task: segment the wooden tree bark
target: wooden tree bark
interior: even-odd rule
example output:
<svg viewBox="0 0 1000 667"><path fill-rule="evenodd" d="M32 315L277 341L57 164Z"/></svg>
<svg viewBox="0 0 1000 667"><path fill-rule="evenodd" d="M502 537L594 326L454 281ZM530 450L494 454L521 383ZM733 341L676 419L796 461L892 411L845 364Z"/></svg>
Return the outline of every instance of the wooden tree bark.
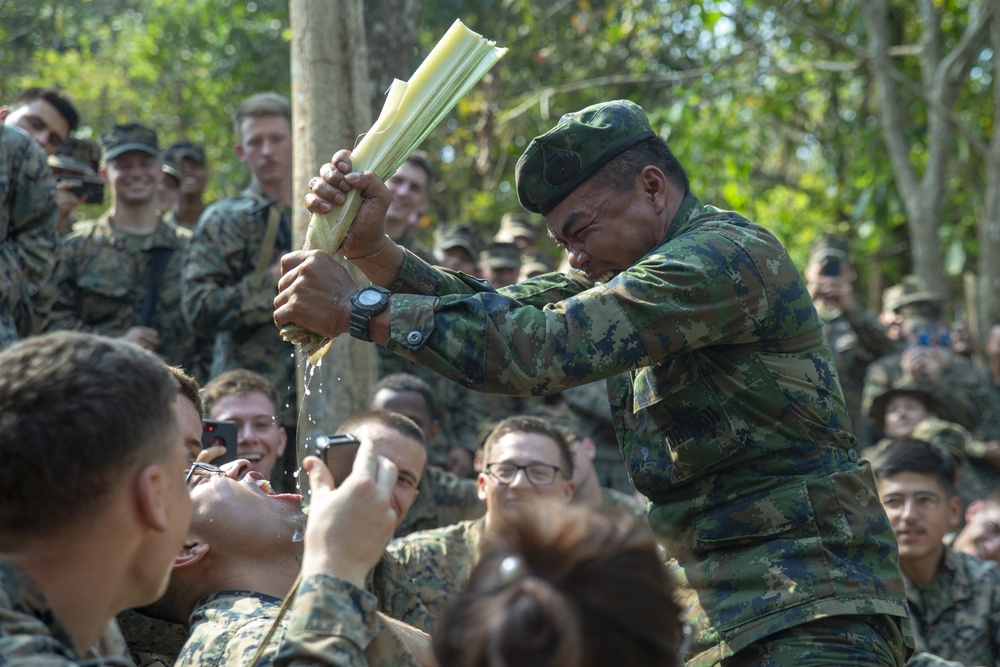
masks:
<svg viewBox="0 0 1000 667"><path fill-rule="evenodd" d="M994 71L993 84L993 102L992 129L986 162L987 174L985 179L984 205L978 231L979 245L978 272L978 334L982 337L987 335L991 325L1000 318L1000 232L1000 77ZM988 0L987 4L992 16L990 36L994 57L1000 53L1000 0Z"/></svg>
<svg viewBox="0 0 1000 667"><path fill-rule="evenodd" d="M422 6L422 0L368 0L365 4L365 27L368 46L368 70L370 81L369 89L372 118L376 118L381 110L386 93L394 78L407 80L421 60L416 55L417 31L419 26Z"/></svg>
<svg viewBox="0 0 1000 667"><path fill-rule="evenodd" d="M354 146L356 136L371 127L370 91L362 0L290 0L290 20L293 36L291 48L294 157L294 247L302 247L310 215L301 203L308 189L308 182L339 148ZM297 450L300 460L311 452L316 435L335 432L341 421L365 408L376 371L376 354L373 345L345 335L338 338L318 368L300 364L299 373L300 400ZM356 282L366 283L364 276L345 261ZM306 475L297 478L304 491L308 486Z"/></svg>
<svg viewBox="0 0 1000 667"><path fill-rule="evenodd" d="M943 293L947 293L938 233L943 207L946 179L954 129L949 117L972 62L988 33L990 13L983 3L970 3L968 24L960 41L946 54L940 54L940 14L933 0L920 0L919 5L924 31L920 60L923 87L928 106L926 132L917 136L900 99L896 82L897 74L890 59L890 0L868 0L861 4L867 20L869 49L873 79L877 94L877 108L882 132L894 174L894 179L906 212L915 272L924 279L930 288ZM927 160L921 175L911 161L911 141L921 141L926 145Z"/></svg>

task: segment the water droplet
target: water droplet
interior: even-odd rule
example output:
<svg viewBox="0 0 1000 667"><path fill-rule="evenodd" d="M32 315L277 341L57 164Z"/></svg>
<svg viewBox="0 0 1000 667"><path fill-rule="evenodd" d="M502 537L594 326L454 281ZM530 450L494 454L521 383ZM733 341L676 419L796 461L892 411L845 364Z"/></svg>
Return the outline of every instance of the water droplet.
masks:
<svg viewBox="0 0 1000 667"><path fill-rule="evenodd" d="M296 528L293 534L292 538L292 542L304 542L304 529L300 528Z"/></svg>

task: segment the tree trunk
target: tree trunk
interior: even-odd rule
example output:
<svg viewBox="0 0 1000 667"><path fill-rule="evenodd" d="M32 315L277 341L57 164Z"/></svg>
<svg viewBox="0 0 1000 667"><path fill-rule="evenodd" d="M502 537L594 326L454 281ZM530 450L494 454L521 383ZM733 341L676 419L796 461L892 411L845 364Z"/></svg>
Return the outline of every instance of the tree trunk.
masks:
<svg viewBox="0 0 1000 667"><path fill-rule="evenodd" d="M1000 232L1000 76L993 75L993 104L992 131L986 163L987 174L985 179L984 205L978 231L979 245L978 272L978 320L980 337L986 337L992 324L1000 318ZM994 55L1000 54L1000 0L989 0L988 5L992 12L991 33L991 44Z"/></svg>
<svg viewBox="0 0 1000 667"><path fill-rule="evenodd" d="M371 127L370 91L362 0L290 0L290 21L293 37L291 49L294 156L294 245L301 248L307 230L309 213L301 203L308 189L308 182L338 149L353 146L356 137ZM336 340L319 367L299 366L299 415L297 445L299 460L311 452L316 435L331 433L349 416L365 408L376 371L376 359L374 346L345 335ZM362 274L345 262L356 282L367 283ZM297 480L304 491L308 491L308 479L301 474Z"/></svg>
<svg viewBox="0 0 1000 667"><path fill-rule="evenodd" d="M420 62L416 52L417 36L422 6L422 0L366 0L365 22L370 82L370 99L372 118L377 118L383 104L386 92L394 79L407 80Z"/></svg>

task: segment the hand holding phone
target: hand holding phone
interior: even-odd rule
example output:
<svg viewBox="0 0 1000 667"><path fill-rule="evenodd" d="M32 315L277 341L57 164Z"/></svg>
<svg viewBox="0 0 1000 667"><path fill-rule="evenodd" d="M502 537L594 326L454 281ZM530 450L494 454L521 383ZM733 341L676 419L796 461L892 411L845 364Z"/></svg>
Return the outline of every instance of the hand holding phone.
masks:
<svg viewBox="0 0 1000 667"><path fill-rule="evenodd" d="M226 453L210 461L213 465L220 466L238 459L237 452L238 430L235 421L206 420L203 423L202 446L203 450L215 446L225 447Z"/></svg>

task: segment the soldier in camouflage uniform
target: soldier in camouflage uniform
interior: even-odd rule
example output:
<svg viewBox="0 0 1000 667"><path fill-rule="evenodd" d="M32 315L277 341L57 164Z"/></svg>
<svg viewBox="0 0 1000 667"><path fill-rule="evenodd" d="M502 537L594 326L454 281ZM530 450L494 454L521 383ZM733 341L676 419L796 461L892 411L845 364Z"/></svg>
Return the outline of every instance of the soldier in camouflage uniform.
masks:
<svg viewBox="0 0 1000 667"><path fill-rule="evenodd" d="M0 350L40 328L44 312L37 298L40 290L50 279L56 265L57 247L56 222L57 214L55 185L43 151L29 136L19 129L0 122Z"/></svg>
<svg viewBox="0 0 1000 667"><path fill-rule="evenodd" d="M809 261L803 274L813 301L821 318L836 361L838 374L854 434L862 448L873 443L868 420L862 411L862 393L868 364L879 358L897 351L896 343L889 338L877 317L854 302L853 285L856 278L844 245L833 239L821 238L811 249Z"/></svg>
<svg viewBox="0 0 1000 667"><path fill-rule="evenodd" d="M0 355L0 410L5 420L0 432L0 486L5 490L0 510L0 664L71 665L88 663L87 649L105 636L114 614L125 608L151 603L163 588L172 562L171 554L179 551L191 517L191 501L181 476L188 458L179 416L178 384L159 358L131 343L87 334L60 332L19 341Z"/></svg>
<svg viewBox="0 0 1000 667"><path fill-rule="evenodd" d="M402 564L414 583L415 588L431 617L431 626L424 629L432 633L447 606L463 588L480 555L480 541L484 531L497 521L504 508L544 498L570 502L575 488L573 480L573 453L568 439L559 429L536 417L513 417L500 422L484 444L484 471L479 474L479 498L485 503L486 513L482 519L463 521L450 526L411 534L390 544L388 554Z"/></svg>
<svg viewBox="0 0 1000 667"><path fill-rule="evenodd" d="M907 651L906 604L891 528L877 502L871 468L857 455L830 348L804 282L782 245L772 234L735 213L704 205L689 190L686 173L636 104L614 100L563 117L557 127L531 142L516 167L521 205L545 215L549 232L567 251L575 273L546 275L499 291L465 277L429 267L383 239L379 227L388 196L372 173L350 174L349 156L339 152L322 179L314 179L306 205L319 212L354 187L367 196L342 249L377 287L392 289L375 297L365 336L458 381L483 391L540 395L615 375L609 394L621 448L637 489L651 499L650 526L667 541L699 596L707 622L695 637L691 665L717 664L749 647L783 653L782 664L901 664ZM319 253L301 252L285 257L275 313L276 325L294 322L328 337L346 332L348 326L357 291L346 271ZM815 657L846 634L861 639L835 658Z"/></svg>
<svg viewBox="0 0 1000 667"><path fill-rule="evenodd" d="M198 338L215 335L214 356L209 376L214 377L228 370L243 368L259 373L268 379L278 392L281 421L288 428L295 428L295 361L293 349L276 334L269 318L270 305L275 295L280 256L291 248L292 239L290 214L292 163L291 109L287 100L273 93L263 93L249 97L235 110L234 125L238 138L236 153L251 168L251 184L239 194L216 202L205 210L194 233L184 269L183 312Z"/></svg>
<svg viewBox="0 0 1000 667"><path fill-rule="evenodd" d="M989 389L982 377L967 359L953 353L949 348L950 338L947 327L942 320L942 298L924 289L914 277L908 277L891 305L902 318L901 324L903 340L902 349L892 354L881 357L868 366L862 398L862 409L871 419L874 398L892 389L902 386L919 388L934 396L937 401L937 416L948 421L957 422L974 433L985 417L989 406Z"/></svg>
<svg viewBox="0 0 1000 667"><path fill-rule="evenodd" d="M924 664L922 652L967 665L1000 665L1000 571L996 563L981 560L946 547L941 540L961 515L960 500L955 493L956 471L951 454L928 443L900 442L889 446L874 459L873 465L878 482L879 495L899 542L900 563L905 579L911 619L918 652L911 663Z"/></svg>
<svg viewBox="0 0 1000 667"><path fill-rule="evenodd" d="M162 175L156 132L136 122L113 127L101 136L103 173L111 188L113 201L109 210L97 220L79 222L72 232L60 240L60 263L54 276L55 298L46 329L83 331L124 338L159 354L170 364L187 368L191 359L191 333L182 316L180 297L181 288L180 273L190 235L188 231L163 221L156 211L156 194Z"/></svg>
<svg viewBox="0 0 1000 667"><path fill-rule="evenodd" d="M418 487L418 496L395 533L395 537L452 524L462 520L479 518L486 509L478 498L476 482L461 478L431 463L432 455L440 424L436 417L434 397L430 387L418 377L406 374L392 374L381 379L373 388L369 409L375 410L389 410L403 415L414 421L423 432L428 444L428 464Z"/></svg>

